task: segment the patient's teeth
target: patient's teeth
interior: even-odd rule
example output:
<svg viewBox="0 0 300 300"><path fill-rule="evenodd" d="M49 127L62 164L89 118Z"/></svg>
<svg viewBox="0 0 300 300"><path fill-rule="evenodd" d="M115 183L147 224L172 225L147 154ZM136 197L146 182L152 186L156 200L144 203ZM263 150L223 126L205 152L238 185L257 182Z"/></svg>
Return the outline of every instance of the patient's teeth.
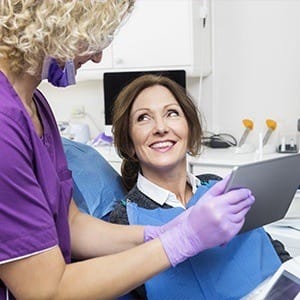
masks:
<svg viewBox="0 0 300 300"><path fill-rule="evenodd" d="M173 145L173 143L169 141L165 142L159 142L151 145L153 146L150 147L155 148L160 148L169 147Z"/></svg>

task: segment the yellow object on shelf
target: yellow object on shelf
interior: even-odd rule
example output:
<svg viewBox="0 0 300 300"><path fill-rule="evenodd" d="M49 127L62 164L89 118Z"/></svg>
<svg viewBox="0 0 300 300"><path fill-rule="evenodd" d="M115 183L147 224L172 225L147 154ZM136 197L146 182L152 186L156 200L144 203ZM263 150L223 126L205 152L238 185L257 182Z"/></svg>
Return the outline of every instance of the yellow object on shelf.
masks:
<svg viewBox="0 0 300 300"><path fill-rule="evenodd" d="M254 125L253 121L249 119L243 119L242 121L245 127L244 133L243 134L238 144L238 147L240 147L244 144L247 137L250 131L253 129Z"/></svg>
<svg viewBox="0 0 300 300"><path fill-rule="evenodd" d="M263 145L266 145L270 137L270 136L274 130L275 130L277 126L277 122L271 119L267 119L266 122L266 124L268 128L264 136L263 141Z"/></svg>

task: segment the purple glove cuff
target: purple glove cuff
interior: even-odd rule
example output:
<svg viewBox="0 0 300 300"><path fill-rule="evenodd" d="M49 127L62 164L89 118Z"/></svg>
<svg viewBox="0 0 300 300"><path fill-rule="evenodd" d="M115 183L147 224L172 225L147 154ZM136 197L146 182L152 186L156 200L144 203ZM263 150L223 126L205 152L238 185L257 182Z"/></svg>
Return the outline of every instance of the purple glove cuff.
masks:
<svg viewBox="0 0 300 300"><path fill-rule="evenodd" d="M162 230L160 226L151 226L149 225L144 227L144 242L148 242L147 241L157 238L162 231Z"/></svg>
<svg viewBox="0 0 300 300"><path fill-rule="evenodd" d="M152 225L145 226L144 233L144 242L145 242L158 237L159 235L183 222L189 215L191 211L191 208L190 208L186 210L178 216L172 220L165 224L161 226L150 226Z"/></svg>
<svg viewBox="0 0 300 300"><path fill-rule="evenodd" d="M185 235L181 228L177 227L178 228L173 228L159 235L160 240L172 266L174 267L178 264L193 256L204 249L201 240L199 239L191 232L192 237L189 237L189 235Z"/></svg>

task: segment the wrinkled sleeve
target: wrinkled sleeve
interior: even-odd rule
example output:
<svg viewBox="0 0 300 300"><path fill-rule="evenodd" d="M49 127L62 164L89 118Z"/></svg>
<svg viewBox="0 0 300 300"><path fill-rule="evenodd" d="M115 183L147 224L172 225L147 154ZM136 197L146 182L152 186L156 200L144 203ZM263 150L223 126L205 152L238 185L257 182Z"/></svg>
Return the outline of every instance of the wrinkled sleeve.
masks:
<svg viewBox="0 0 300 300"><path fill-rule="evenodd" d="M29 136L24 129L27 125L22 123L18 118L14 119L4 114L0 114L0 122L1 126L0 137L0 216L1 223L0 230L0 263L20 258L39 252L54 246L57 244L57 236L53 219L47 202L36 178L34 166L34 155Z"/></svg>

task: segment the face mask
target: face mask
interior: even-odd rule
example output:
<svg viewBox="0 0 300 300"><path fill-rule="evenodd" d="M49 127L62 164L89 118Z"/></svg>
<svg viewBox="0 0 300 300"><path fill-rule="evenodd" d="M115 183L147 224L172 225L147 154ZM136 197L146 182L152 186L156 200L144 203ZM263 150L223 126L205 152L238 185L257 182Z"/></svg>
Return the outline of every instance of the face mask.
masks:
<svg viewBox="0 0 300 300"><path fill-rule="evenodd" d="M70 85L72 85L76 83L75 76L75 68L73 60L67 60L65 64L64 69L61 69L57 62L54 58L46 57L44 61L42 72L42 79L48 79L48 81L52 84L57 87L66 87Z"/></svg>

